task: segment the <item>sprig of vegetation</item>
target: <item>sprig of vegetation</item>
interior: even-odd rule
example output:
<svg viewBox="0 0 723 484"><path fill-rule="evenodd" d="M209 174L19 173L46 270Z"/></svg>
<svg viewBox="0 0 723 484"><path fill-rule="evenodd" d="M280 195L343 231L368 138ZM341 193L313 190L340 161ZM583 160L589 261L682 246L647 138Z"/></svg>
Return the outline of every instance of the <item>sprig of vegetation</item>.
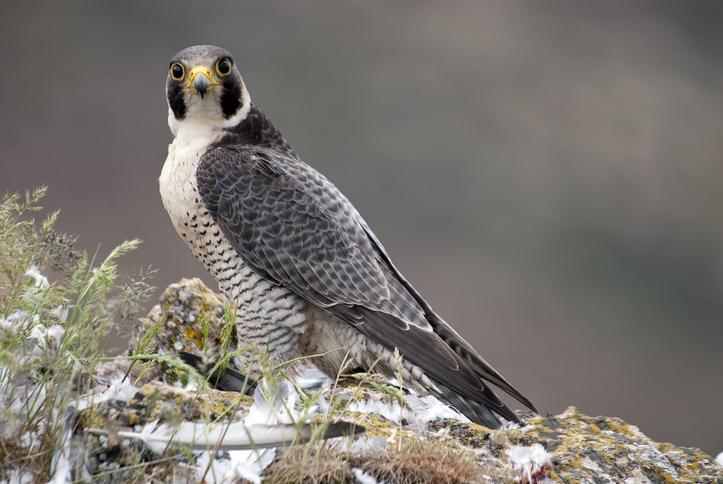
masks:
<svg viewBox="0 0 723 484"><path fill-rule="evenodd" d="M140 245L138 239L123 242L100 261L74 250L75 238L54 231L59 212L54 212L37 221L47 189L43 187L22 195L10 194L0 197L0 462L23 461L23 467L32 470L35 481L47 480L51 473L53 451L62 447L66 410L92 386L91 377L103 356L101 342L114 322L111 299L119 294L128 301L136 303L149 292L147 278L125 291L117 289L119 259ZM0 466L0 480L7 478L8 466ZM58 277L49 280L46 275L54 272Z"/></svg>
<svg viewBox="0 0 723 484"><path fill-rule="evenodd" d="M149 265L140 269L136 276L128 278L120 287L117 292L117 296L112 299L111 306L115 311L119 319L126 321L131 320L139 316L144 307L144 303L154 294L156 288L151 283L158 270Z"/></svg>

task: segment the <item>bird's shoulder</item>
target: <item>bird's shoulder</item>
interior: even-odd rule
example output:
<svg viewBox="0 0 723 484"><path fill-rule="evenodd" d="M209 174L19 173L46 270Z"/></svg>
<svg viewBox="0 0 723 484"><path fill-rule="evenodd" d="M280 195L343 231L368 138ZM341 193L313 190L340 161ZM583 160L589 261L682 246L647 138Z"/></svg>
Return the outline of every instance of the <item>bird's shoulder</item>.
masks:
<svg viewBox="0 0 723 484"><path fill-rule="evenodd" d="M366 224L353 205L339 189L324 175L293 154L271 148L254 145L224 144L210 147L200 158L196 176L200 191L208 197L208 202L214 202L218 198L246 200L246 205L259 204L267 204L269 209L273 208L291 210L300 215L326 219L329 223L340 224L339 228L345 231L362 235Z"/></svg>
<svg viewBox="0 0 723 484"><path fill-rule="evenodd" d="M362 303L370 304L376 298L389 298L384 272L379 265L377 253L365 230L365 225L354 207L327 178L299 159L264 147L236 145L225 145L212 148L203 155L197 171L197 185L206 207L239 253L256 269L278 283L292 289L322 307L341 302L353 304Z"/></svg>

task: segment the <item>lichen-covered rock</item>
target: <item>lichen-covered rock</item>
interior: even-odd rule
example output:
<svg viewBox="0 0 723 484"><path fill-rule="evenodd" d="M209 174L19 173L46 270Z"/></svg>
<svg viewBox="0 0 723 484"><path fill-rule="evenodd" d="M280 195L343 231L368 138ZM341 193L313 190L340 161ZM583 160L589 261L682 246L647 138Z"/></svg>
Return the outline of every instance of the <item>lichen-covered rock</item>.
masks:
<svg viewBox="0 0 723 484"><path fill-rule="evenodd" d="M226 311L226 304L223 298L212 291L198 278L182 280L169 286L163 293L159 304L153 307L147 316L141 320L142 326L136 345L142 344L144 351L168 354L183 352L193 353L210 360L218 359L223 352L235 350L236 342L235 328L233 324L227 324L224 318Z"/></svg>
<svg viewBox="0 0 723 484"><path fill-rule="evenodd" d="M173 356L180 362L191 366L203 376L210 377L215 372L216 380L226 378L225 385L218 385L223 389L244 390L253 388L253 381L241 373L217 371L219 367L236 369L238 359L229 355L238 349L233 311L224 298L211 291L199 278L182 280L169 286L163 293L160 301L141 322L138 333L131 343L129 352L138 358L153 356ZM170 371L170 360L152 357L149 364L134 368L135 374L149 381L160 378L169 383L188 383L189 377L188 370L177 366Z"/></svg>
<svg viewBox="0 0 723 484"><path fill-rule="evenodd" d="M654 442L633 426L617 418L586 416L572 407L556 417L529 417L524 427L513 426L492 430L461 419L434 419L421 427L408 423L404 414L385 410L394 404L389 399L389 395L372 388L364 388L364 398L378 400L378 411L367 413L350 410L340 404L336 416L367 427L366 435L336 439L322 448L317 441L281 452L263 474L273 482L356 482L355 470L384 482L471 482L490 483L507 482L616 483L708 483L723 482L723 469L701 450ZM78 429L104 429L111 432L105 439L93 434L89 447L89 471L120 470L123 466L158 460L158 456L146 454L139 442L113 438L113 432L133 427L137 431L155 422L200 421L240 418L248 413L250 399L231 392L210 391L206 393L175 388L159 383L145 384L128 401L114 400L104 402L81 413ZM337 388L326 387L322 397L346 399L358 394L358 386L347 381ZM336 461L332 467L328 462L321 468L314 463L320 452ZM187 468L193 465L193 460L187 452L180 461ZM147 472L156 472L151 464Z"/></svg>
<svg viewBox="0 0 723 484"><path fill-rule="evenodd" d="M244 479L273 482L364 483L380 482L481 483L533 482L542 483L723 483L723 468L701 450L652 441L635 426L613 417L590 417L571 407L560 415L545 417L521 413L525 426L509 425L495 431L473 423L432 399L386 382L377 375L357 374L332 381L305 377L283 386L283 374L268 374L264 377L286 392L280 404L275 396L265 395L279 413L267 430L288 417L296 422L315 426L304 435L308 443L262 452L224 449L226 439L204 452L171 445L154 449L143 437L160 425L173 429L189 422L223 423L268 421L257 415L263 386L259 385L253 399L237 392L218 391L205 386L189 385L172 377L173 365L155 365L154 372L131 372L130 381L119 383L130 362L97 378L113 382L96 402L88 402L77 414L73 441L77 472L72 476L108 482L120 477L126 481L171 481L240 482ZM205 362L219 361L235 345L224 302L196 278L171 285L142 324L144 332L132 343L132 353L145 344L144 352L160 352L171 358L180 352L192 353ZM366 433L322 440L329 435L330 422L346 422L366 428Z"/></svg>
<svg viewBox="0 0 723 484"><path fill-rule="evenodd" d="M553 482L598 483L710 483L723 482L723 468L714 463L711 457L699 449L680 447L667 443L658 443L650 439L635 426L613 417L591 417L580 412L574 407L570 407L560 415L548 417L535 416L526 419L526 426L490 430L468 423L438 421L431 424L430 429L440 433L448 433L454 440L479 451L482 462L488 465L503 467L510 464L509 449L515 446L530 447L540 443L550 455L550 464L538 471L537 480L548 479Z"/></svg>

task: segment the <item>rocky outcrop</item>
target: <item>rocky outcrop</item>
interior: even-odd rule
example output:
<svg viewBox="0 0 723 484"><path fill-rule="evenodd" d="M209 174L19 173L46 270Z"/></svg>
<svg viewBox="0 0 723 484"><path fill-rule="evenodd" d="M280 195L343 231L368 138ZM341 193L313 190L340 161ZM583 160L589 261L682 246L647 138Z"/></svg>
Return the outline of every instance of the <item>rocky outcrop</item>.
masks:
<svg viewBox="0 0 723 484"><path fill-rule="evenodd" d="M170 286L142 324L140 335L133 341L129 359L107 365L98 371L98 393L68 412L68 445L57 453L56 482L84 479L102 482L188 481L193 482L373 482L488 483L506 482L623 483L723 483L723 468L701 450L652 441L636 427L615 417L590 417L571 407L559 415L546 417L522 414L525 426L507 425L495 431L472 423L430 397L419 396L370 374L355 374L330 381L311 369L289 381L277 368L261 369L264 379L240 392L222 391L207 386L202 378L226 369L243 375L225 355L237 346L225 301L194 278Z"/></svg>
<svg viewBox="0 0 723 484"><path fill-rule="evenodd" d="M416 422L390 404L387 395L370 388L363 388L367 407L342 411L336 416L364 427L367 432L351 437L336 437L323 446L318 441L278 451L262 466L258 466L256 475L274 482L418 482L493 483L502 482L627 483L706 483L723 482L723 469L701 450L654 442L635 427L617 418L587 416L571 407L558 416L528 418L524 427L512 426L498 430L491 430L460 419L442 418ZM203 395L158 384L145 384L126 399L111 399L95 408L81 413L79 428L91 431L86 441L89 472L131 477L134 472L122 470L127 464L149 462L144 475L156 475L158 466L168 469L169 463L161 460L174 454L172 446L151 452L140 436L118 435L123 430L135 429L141 435L160 420L172 422L182 419L206 422L221 418L229 420L249 415L250 399L226 392L210 391ZM249 462L246 454L239 463L233 452L216 452L218 466L247 468L256 461ZM185 463L181 467L197 478L200 453L190 452L177 462ZM235 482L243 476L239 471L225 475ZM224 474L205 478L214 482L224 482ZM333 467L327 462L320 470L317 459L334 460ZM349 397L361 387L353 387L344 397ZM386 403L374 408L369 401ZM375 480L356 479L363 474ZM97 429L106 429L107 434L98 434Z"/></svg>

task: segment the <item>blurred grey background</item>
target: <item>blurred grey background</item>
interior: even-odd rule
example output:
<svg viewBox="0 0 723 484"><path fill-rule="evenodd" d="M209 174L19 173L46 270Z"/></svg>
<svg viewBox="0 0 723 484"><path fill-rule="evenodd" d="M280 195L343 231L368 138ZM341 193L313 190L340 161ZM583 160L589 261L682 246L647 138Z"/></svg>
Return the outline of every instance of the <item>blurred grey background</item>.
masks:
<svg viewBox="0 0 723 484"><path fill-rule="evenodd" d="M0 8L0 192L50 185L49 206L64 209L60 228L79 235L82 248L106 251L123 239L141 237L146 245L125 262L129 272L149 263L161 270L155 282L161 287L183 276L207 276L175 234L158 196L157 179L170 140L163 89L168 61L177 50L194 43L216 43L233 51L256 103L267 112L301 154L342 188L382 238L395 260L445 318L467 335L473 344L544 411L557 412L572 404L589 413L624 417L655 438L702 447L710 452L723 451L723 134L723 4L717 2L455 2L431 2L149 2L3 2Z"/></svg>

